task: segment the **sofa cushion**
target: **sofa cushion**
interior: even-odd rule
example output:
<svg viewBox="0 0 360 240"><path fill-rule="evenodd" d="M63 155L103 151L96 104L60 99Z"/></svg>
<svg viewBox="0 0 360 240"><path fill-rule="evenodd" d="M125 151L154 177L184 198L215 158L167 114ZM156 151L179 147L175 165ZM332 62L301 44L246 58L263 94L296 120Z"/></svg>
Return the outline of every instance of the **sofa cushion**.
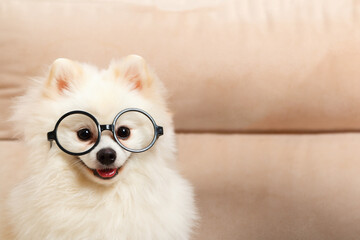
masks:
<svg viewBox="0 0 360 240"><path fill-rule="evenodd" d="M202 219L196 232L194 239L201 240L235 239L258 240L266 239L273 240L304 239L349 240L358 238L360 209L358 205L360 194L359 162L360 150L360 134L276 135L253 135L235 134L231 135L211 134L178 134L179 157L178 163L183 175L191 181L195 188L197 203ZM23 156L26 155L24 147L17 141L0 141L0 161L2 173L0 177L0 196L4 197L13 186L27 173L22 164Z"/></svg>
<svg viewBox="0 0 360 240"><path fill-rule="evenodd" d="M132 53L142 55L153 66L167 86L171 97L171 108L175 113L175 121L178 131L186 132L197 131L227 132L238 131L332 131L359 129L360 115L360 67L360 14L359 1L300 1L296 3L279 1L195 1L180 4L176 1L91 1L63 1L5 0L0 2L0 128L0 138L12 138L8 124L4 123L9 114L10 97L23 93L29 77L43 75L50 63L60 56L91 63L105 68L112 58L118 58Z"/></svg>
<svg viewBox="0 0 360 240"><path fill-rule="evenodd" d="M202 240L235 239L258 240L320 239L333 240L344 239L349 240L358 238L360 231L358 226L360 213L358 202L360 195L360 180L359 176L360 166L360 134L271 135L246 135L182 134L178 136L179 152L179 163L184 173L195 186L200 213L202 218L196 239Z"/></svg>

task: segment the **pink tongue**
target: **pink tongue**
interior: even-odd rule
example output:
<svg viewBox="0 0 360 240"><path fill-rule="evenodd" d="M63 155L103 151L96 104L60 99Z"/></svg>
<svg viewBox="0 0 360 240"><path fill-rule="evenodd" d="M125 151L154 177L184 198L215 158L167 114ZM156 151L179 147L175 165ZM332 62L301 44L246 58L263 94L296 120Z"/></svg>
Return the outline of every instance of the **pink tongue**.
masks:
<svg viewBox="0 0 360 240"><path fill-rule="evenodd" d="M116 170L115 168L113 169L98 169L96 170L99 175L104 178L108 178L112 177L116 174Z"/></svg>

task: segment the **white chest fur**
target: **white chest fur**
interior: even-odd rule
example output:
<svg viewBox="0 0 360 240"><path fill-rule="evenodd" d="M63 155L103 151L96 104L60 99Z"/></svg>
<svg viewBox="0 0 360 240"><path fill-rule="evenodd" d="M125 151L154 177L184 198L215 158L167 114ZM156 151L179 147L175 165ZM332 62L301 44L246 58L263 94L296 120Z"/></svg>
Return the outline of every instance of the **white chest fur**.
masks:
<svg viewBox="0 0 360 240"><path fill-rule="evenodd" d="M193 194L191 186L173 170L164 168L161 176L151 178L134 174L127 177L134 178L105 189L104 186L75 188L74 186L69 186L69 179L60 183L54 180L45 182L41 174L30 178L15 189L10 200L11 220L15 235L20 239L135 239L143 240L150 239L189 239L192 224L196 217L196 212L193 201Z"/></svg>

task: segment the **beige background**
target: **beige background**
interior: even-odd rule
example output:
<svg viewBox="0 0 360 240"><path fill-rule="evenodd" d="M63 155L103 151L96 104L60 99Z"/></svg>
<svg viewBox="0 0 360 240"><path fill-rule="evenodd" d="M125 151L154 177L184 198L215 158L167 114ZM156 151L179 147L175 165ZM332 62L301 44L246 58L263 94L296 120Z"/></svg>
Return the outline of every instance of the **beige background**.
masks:
<svg viewBox="0 0 360 240"><path fill-rule="evenodd" d="M236 131L331 131L360 129L360 94L360 66L360 8L357 1L320 1L298 0L291 3L286 1L206 1L195 4L189 3L154 2L140 1L137 5L120 1L46 1L42 0L12 1L5 0L0 2L0 88L1 106L4 111L0 117L2 122L8 117L8 98L23 92L28 77L43 75L49 64L58 57L65 57L94 64L106 68L110 60L134 53L142 55L157 72L168 88L177 129L184 132L199 131L231 132ZM9 127L3 123L0 127L0 138L10 138Z"/></svg>

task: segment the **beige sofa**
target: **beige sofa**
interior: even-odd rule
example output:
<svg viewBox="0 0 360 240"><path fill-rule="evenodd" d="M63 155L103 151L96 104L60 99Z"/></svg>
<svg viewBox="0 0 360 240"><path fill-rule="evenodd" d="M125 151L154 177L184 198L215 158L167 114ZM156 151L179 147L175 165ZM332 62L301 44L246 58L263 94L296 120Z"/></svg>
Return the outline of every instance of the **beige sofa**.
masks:
<svg viewBox="0 0 360 240"><path fill-rule="evenodd" d="M0 4L0 205L14 184L28 174L22 163L26 150L13 135L7 120L12 97L22 94L31 76L42 75L50 62L59 57L65 57L106 67L110 60L134 53L141 55L151 64L168 88L178 136L178 162L182 172L195 186L197 201L202 219L193 238L200 240L220 239L271 240L308 239L341 240L360 239L360 133L360 126L360 1L305 0L285 1L279 0L227 1L211 0L207 1L91 0L60 1L40 0L2 0Z"/></svg>

